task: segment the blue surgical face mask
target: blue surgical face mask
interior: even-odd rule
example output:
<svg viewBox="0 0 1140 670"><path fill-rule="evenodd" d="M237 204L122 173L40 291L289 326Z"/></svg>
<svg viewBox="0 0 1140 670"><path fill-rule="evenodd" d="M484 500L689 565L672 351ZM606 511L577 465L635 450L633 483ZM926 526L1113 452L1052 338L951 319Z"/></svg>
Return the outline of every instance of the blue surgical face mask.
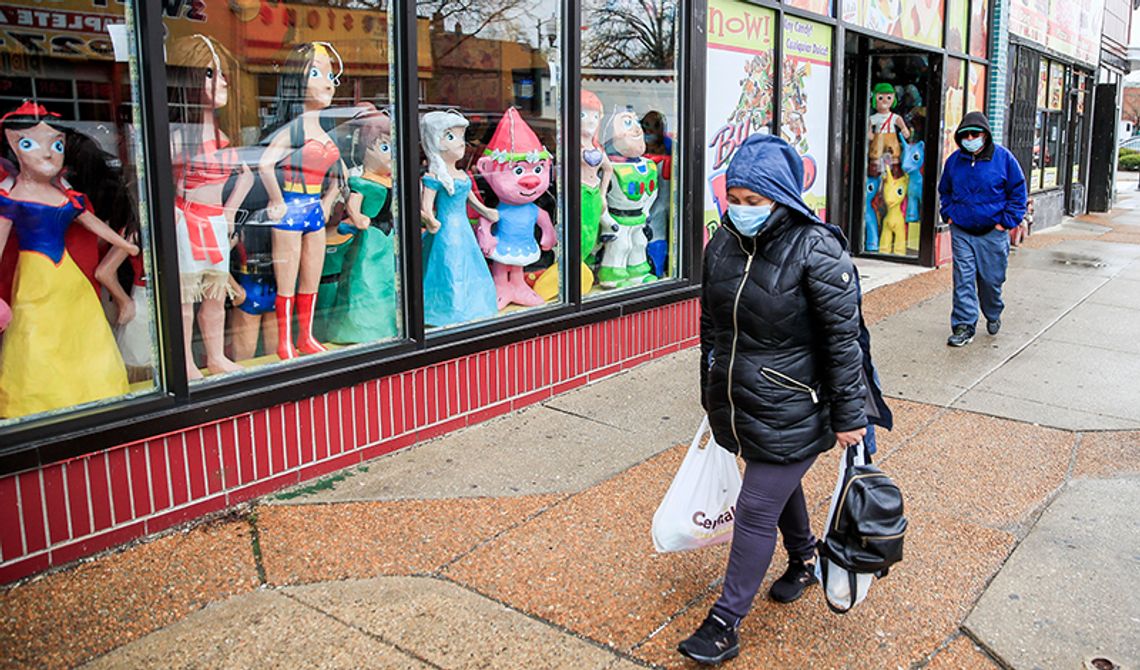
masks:
<svg viewBox="0 0 1140 670"><path fill-rule="evenodd" d="M770 217L772 210L772 205L751 206L730 204L728 208L729 214L734 225L741 234L753 238L762 228Z"/></svg>
<svg viewBox="0 0 1140 670"><path fill-rule="evenodd" d="M976 153L984 146L985 140L983 136L971 139L964 139L961 141L962 147L971 153Z"/></svg>

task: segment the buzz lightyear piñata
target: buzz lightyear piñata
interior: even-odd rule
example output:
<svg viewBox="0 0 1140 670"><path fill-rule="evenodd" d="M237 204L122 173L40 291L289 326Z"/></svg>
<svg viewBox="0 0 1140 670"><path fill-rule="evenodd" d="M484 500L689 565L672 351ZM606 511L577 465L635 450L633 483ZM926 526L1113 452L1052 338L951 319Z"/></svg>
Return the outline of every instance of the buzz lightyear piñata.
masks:
<svg viewBox="0 0 1140 670"><path fill-rule="evenodd" d="M610 126L610 146L617 155L610 155L613 166L613 176L606 196L608 211L603 217L601 236L605 249L600 268L597 274L599 285L604 288L618 288L656 281L647 258L646 249L652 235L647 216L658 195L658 169L655 162L644 157L646 150L644 134L638 119L632 109L627 108L614 114Z"/></svg>

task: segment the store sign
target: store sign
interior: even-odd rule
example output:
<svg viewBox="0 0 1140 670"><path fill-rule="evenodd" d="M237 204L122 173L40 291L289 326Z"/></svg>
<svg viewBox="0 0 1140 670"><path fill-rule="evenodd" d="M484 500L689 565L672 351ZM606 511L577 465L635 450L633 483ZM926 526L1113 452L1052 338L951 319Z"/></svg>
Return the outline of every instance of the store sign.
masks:
<svg viewBox="0 0 1140 670"><path fill-rule="evenodd" d="M706 177L704 216L706 231L711 235L727 208L725 178L728 164L746 138L756 132L769 132L773 114L774 75L773 58L775 12L736 0L709 0L708 19L708 58L707 62L705 163Z"/></svg>
<svg viewBox="0 0 1140 670"><path fill-rule="evenodd" d="M827 220L827 160L830 136L829 117L831 85L831 53L832 31L829 26L788 16L784 19L782 64L781 137L790 143L802 157L804 172L803 197L807 205L823 220Z"/></svg>
<svg viewBox="0 0 1140 670"><path fill-rule="evenodd" d="M1081 3L1070 0L1010 0L1010 32L1016 35L1075 59L1095 66L1099 61L1100 40L1104 9L1104 0L1085 0Z"/></svg>

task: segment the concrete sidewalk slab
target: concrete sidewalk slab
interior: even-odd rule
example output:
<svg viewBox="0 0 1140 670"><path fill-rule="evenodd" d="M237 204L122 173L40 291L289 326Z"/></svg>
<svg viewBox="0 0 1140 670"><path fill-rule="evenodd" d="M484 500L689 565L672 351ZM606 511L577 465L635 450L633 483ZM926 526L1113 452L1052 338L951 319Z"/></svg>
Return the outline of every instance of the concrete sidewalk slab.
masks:
<svg viewBox="0 0 1140 670"><path fill-rule="evenodd" d="M826 608L819 586L813 586L801 599L791 604L778 604L764 596L773 580L781 573L786 559L779 550L741 631L741 655L726 668L768 669L773 668L843 668L852 670L920 667L924 658L956 632L958 624L983 590L988 577L999 567L1015 542L1012 535L940 514L910 513L906 554L885 579L876 581L866 601L846 615L836 615ZM655 666L671 669L695 668L675 651L676 645L696 629L720 593L715 589L676 617L636 649L635 656ZM812 519L817 530L824 520L822 514Z"/></svg>
<svg viewBox="0 0 1140 670"><path fill-rule="evenodd" d="M1124 279L1134 281L1140 281L1140 261L1135 261L1123 269L1121 271L1117 276L1120 279Z"/></svg>
<svg viewBox="0 0 1140 670"><path fill-rule="evenodd" d="M445 569L443 575L488 596L618 650L628 651L722 576L727 554L727 544L694 552L655 554L651 538L651 524L654 513L684 455L685 447L675 448L551 509L522 526L505 533Z"/></svg>
<svg viewBox="0 0 1140 670"><path fill-rule="evenodd" d="M1098 347L1040 339L988 376L956 403L956 407L980 409L985 405L977 398L970 398L973 393L984 392L1033 401L1039 405L1026 405L1020 418L1034 423L1068 429L1078 429L1066 421L1067 417L1053 413L1049 406L1056 405L1083 413L1105 417L1105 423L1117 428L1140 429L1140 354L1126 353ZM1081 422L1080 428L1096 428ZM1042 406L1047 409L1038 413L1034 410Z"/></svg>
<svg viewBox="0 0 1140 670"><path fill-rule="evenodd" d="M1134 307L1118 306L1095 302L1098 291L1086 301L1076 307L1042 336L1043 340L1090 346L1121 352L1140 354L1140 298ZM1120 279L1113 279L1105 288L1118 283ZM1134 282L1140 292L1140 282Z"/></svg>
<svg viewBox="0 0 1140 670"><path fill-rule="evenodd" d="M0 590L0 668L74 667L82 662L177 621L209 603L254 590L258 584L257 564L251 550L250 524L244 519L214 521L183 532L177 532L77 565L72 569L45 575L22 585Z"/></svg>
<svg viewBox="0 0 1140 670"><path fill-rule="evenodd" d="M1041 502L1064 483L1076 440L1071 434L1015 421L955 411L941 416L903 449L880 461L884 470L894 478L903 492L908 514L937 512L980 525L1014 531L1028 521Z"/></svg>
<svg viewBox="0 0 1140 670"><path fill-rule="evenodd" d="M336 482L328 489L288 499L289 504L497 496L520 496L583 490L673 446L689 442L702 417L696 380L698 354L695 348L682 351L572 391L543 403L368 462L368 470Z"/></svg>
<svg viewBox="0 0 1140 670"><path fill-rule="evenodd" d="M640 448L641 460L678 444L690 442L704 414L700 404L698 377L699 347L693 347L636 367L626 372L553 398L545 404L550 408L593 419L627 432L630 446ZM638 461L628 461L627 466Z"/></svg>
<svg viewBox="0 0 1140 670"><path fill-rule="evenodd" d="M1140 583L1140 496L1140 478L1102 480L1079 480L1072 482L1044 513L1040 520L1002 568L965 622L966 630L1011 668L1029 670L1037 668L1080 668L1084 658L1096 654L1133 668L1140 657L1140 600L1134 587Z"/></svg>
<svg viewBox="0 0 1140 670"><path fill-rule="evenodd" d="M345 669L364 668L414 670L431 666L365 633L273 591L259 591L208 607L167 628L124 646L84 666L88 670L128 668L132 670L218 668L312 668Z"/></svg>
<svg viewBox="0 0 1140 670"><path fill-rule="evenodd" d="M1099 305L1110 305L1140 311L1140 280L1133 280L1121 278L1115 278L1090 296L1089 300Z"/></svg>
<svg viewBox="0 0 1140 670"><path fill-rule="evenodd" d="M272 584L292 584L353 577L372 577L382 575L404 575L433 572L482 543L513 527L558 501L558 496L516 497L350 503L334 505L268 505L258 511L259 542L266 579Z"/></svg>
<svg viewBox="0 0 1140 670"><path fill-rule="evenodd" d="M1092 412L1075 410L1057 402L1042 402L1031 400L1004 392L995 392L980 390L975 388L954 403L954 408L967 411L1068 430L1127 430L1133 427L1134 421L1112 417Z"/></svg>
<svg viewBox="0 0 1140 670"><path fill-rule="evenodd" d="M1095 477L1102 478L1125 475L1140 475L1140 432L1099 432L1082 435L1073 470L1073 477Z"/></svg>
<svg viewBox="0 0 1140 670"><path fill-rule="evenodd" d="M317 503L495 496L521 496L583 489L644 457L640 445L634 444L625 432L613 427L538 405L464 429L420 445L375 459L367 463L368 471L335 483L331 489L292 499L290 503Z"/></svg>
<svg viewBox="0 0 1140 670"><path fill-rule="evenodd" d="M478 595L453 583L431 578L382 578L369 580L336 582L286 589L285 593L336 620L391 644L431 663L433 667L456 669L494 668L502 670L540 668L576 670L634 670L637 665L611 652Z"/></svg>
<svg viewBox="0 0 1140 670"><path fill-rule="evenodd" d="M952 297L948 292L901 314L885 319L872 327L876 361L887 395L945 406L949 405L1022 420L1071 429L1134 427L1132 412L1113 408L1111 403L1128 404L1132 397L1107 398L1093 390L1089 398L1082 388L1091 358L1074 353L1077 347L1088 349L1088 338L1079 341L1079 329L1100 311L1094 307L1079 312L1075 308L1099 295L1101 303L1126 309L1136 306L1128 301L1129 282L1113 277L1136 264L1140 247L1085 241L1068 241L1063 249L1023 249L1011 260L1005 294L1006 306L1001 335L991 338L980 329L973 343L960 350L945 346ZM1074 351L1062 351L1048 345L1048 330L1060 326L1056 340ZM1055 383L1045 384L1032 376L1046 370L1062 375ZM1131 358L1114 359L1100 364L1123 365L1125 370L1135 372ZM1133 406L1140 417L1140 389ZM1053 368L1067 363L1071 368L1059 373ZM1077 312L1072 324L1065 323L1072 312ZM1123 342L1132 343L1136 338L1130 334ZM1080 402L1068 402L1073 396L1081 396Z"/></svg>
<svg viewBox="0 0 1140 670"><path fill-rule="evenodd" d="M871 327L873 352L884 390L888 395L915 401L947 406L967 390L973 387L1017 352L1027 340L1037 335L1058 319L1073 304L1071 300L1045 297L1029 302L1010 302L1003 323L1003 333L995 338L986 335L983 328L969 346L955 349L946 345L946 339L950 333L949 324L951 301L949 294L944 294L906 312L890 317Z"/></svg>
<svg viewBox="0 0 1140 670"><path fill-rule="evenodd" d="M885 286L891 285L913 276L929 272L932 268L870 258L859 258L856 263L859 274L860 284L864 294Z"/></svg>

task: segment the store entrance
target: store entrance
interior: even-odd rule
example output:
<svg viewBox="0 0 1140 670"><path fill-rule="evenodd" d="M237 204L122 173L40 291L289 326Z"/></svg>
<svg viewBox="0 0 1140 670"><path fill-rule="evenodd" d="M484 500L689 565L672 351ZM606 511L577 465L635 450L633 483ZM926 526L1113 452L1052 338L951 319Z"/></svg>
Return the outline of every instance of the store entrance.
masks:
<svg viewBox="0 0 1140 670"><path fill-rule="evenodd" d="M935 214L934 203L935 183L927 183L926 175L936 175L939 150L939 116L942 105L941 58L932 53L909 49L849 32L845 57L845 109L849 110L844 123L844 174L848 177L849 197L845 221L854 254L927 264L933 260Z"/></svg>

